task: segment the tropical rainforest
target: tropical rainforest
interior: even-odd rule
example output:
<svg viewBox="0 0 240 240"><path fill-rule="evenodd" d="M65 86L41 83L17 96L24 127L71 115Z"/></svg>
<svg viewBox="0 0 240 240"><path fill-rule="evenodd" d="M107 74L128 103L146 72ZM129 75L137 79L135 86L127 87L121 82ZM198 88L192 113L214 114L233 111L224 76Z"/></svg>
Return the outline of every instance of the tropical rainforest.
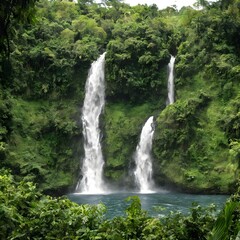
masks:
<svg viewBox="0 0 240 240"><path fill-rule="evenodd" d="M240 230L239 217L239 192L236 186L239 178L240 158L240 40L240 0L197 1L194 8L185 6L180 10L173 6L160 11L156 5L144 5L130 6L119 0L105 0L100 3L90 0L80 0L76 2L65 0L23 0L15 1L3 0L0 4L0 152L1 183L0 188L1 239L237 239ZM149 217L142 209L138 198L130 199L131 204L126 210L126 217L103 221L104 206L79 206L64 198L48 197L42 194L62 195L74 189L80 176L81 163L84 153L81 120L81 108L83 103L86 78L92 62L106 50L105 78L106 84L106 105L101 117L102 145L105 160L104 173L105 180L114 184L120 188L124 186L132 187L131 171L134 167L132 156L137 144L142 127L148 117L152 115L157 120L153 144L154 179L157 185L185 192L227 194L234 193L218 217L211 215L211 211L193 207L190 216L170 215L161 221ZM176 56L175 71L175 103L166 107L168 66L171 55Z"/></svg>
<svg viewBox="0 0 240 240"><path fill-rule="evenodd" d="M102 53L106 50L106 105L102 117L102 145L105 159L104 174L106 180L119 186L131 186L131 170L134 166L132 159L143 124L149 116L153 115L157 123L153 145L154 179L159 186L173 187L181 191L209 193L232 193L239 174L240 148L240 117L239 113L240 101L239 81L240 71L239 57L240 51L240 26L239 1L220 1L214 2L200 1L196 3L196 9L188 6L178 10L173 6L159 11L156 5L139 5L132 7L117 0L98 3L91 1L54 1L43 0L10 7L8 1L1 4L1 10L7 14L2 17L1 49L0 122L0 167L10 169L19 180L26 177L37 184L38 188L46 193L61 194L73 190L80 175L81 161L84 156L81 121L81 108L83 103L86 78L91 64ZM167 66L171 55L176 56L175 73L175 103L166 107L167 91Z"/></svg>

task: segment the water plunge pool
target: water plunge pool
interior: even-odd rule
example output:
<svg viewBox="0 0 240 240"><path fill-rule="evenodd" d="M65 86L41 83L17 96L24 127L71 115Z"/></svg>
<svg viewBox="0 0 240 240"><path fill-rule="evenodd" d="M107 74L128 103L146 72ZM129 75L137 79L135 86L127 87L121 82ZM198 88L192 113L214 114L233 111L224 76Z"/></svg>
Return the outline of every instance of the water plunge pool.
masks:
<svg viewBox="0 0 240 240"><path fill-rule="evenodd" d="M125 200L130 196L137 196L141 199L142 209L147 211L150 216L158 217L161 216L166 215L171 211L179 211L184 214L188 213L191 207L193 202L197 202L200 206L205 207L209 206L211 204L215 204L217 209L220 211L229 196L225 195L199 195L178 193L170 192L158 193L146 194L142 194L131 192L124 192L116 193L96 195L90 195L74 193L67 195L69 199L79 204L94 204L103 203L107 207L106 218L112 218L116 216L124 216L125 210L131 203Z"/></svg>

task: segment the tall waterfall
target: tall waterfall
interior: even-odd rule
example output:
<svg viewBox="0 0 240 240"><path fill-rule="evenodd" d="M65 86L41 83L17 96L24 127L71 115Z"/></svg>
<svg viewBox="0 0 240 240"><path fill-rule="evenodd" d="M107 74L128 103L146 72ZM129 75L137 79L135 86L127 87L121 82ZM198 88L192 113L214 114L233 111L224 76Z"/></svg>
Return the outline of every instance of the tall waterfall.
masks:
<svg viewBox="0 0 240 240"><path fill-rule="evenodd" d="M169 63L168 66L168 73L169 71L168 78L168 94L167 105L175 103L174 102L174 67L175 57L173 56L172 55Z"/></svg>
<svg viewBox="0 0 240 240"><path fill-rule="evenodd" d="M152 141L154 133L154 127L153 116L151 116L146 122L142 129L140 140L136 149L136 151L134 157L136 168L134 172L135 179L137 186L139 189L141 193L146 193L153 192L153 186L154 184L152 178L152 160L151 155L152 145Z"/></svg>
<svg viewBox="0 0 240 240"><path fill-rule="evenodd" d="M92 194L104 192L103 169L104 161L100 141L99 117L102 112L105 102L104 70L105 56L105 52L96 60L98 61L93 62L89 71L88 76L86 83L85 90L85 97L83 106L82 111L82 116L81 118L83 127L84 147L85 156L83 160L82 169L82 179L80 179L76 188L76 191L80 191L82 193L87 193Z"/></svg>

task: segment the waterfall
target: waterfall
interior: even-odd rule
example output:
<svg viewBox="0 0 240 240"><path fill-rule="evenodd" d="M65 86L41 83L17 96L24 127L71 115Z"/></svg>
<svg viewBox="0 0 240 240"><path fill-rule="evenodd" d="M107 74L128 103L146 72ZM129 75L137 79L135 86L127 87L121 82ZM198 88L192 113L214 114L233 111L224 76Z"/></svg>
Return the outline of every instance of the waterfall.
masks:
<svg viewBox="0 0 240 240"><path fill-rule="evenodd" d="M174 67L175 57L171 56L170 63L169 61L168 68L168 94L167 105L175 103L174 102Z"/></svg>
<svg viewBox="0 0 240 240"><path fill-rule="evenodd" d="M104 192L103 169L104 161L100 141L101 136L99 126L99 118L104 106L105 102L104 70L105 56L105 52L96 60L98 61L93 62L89 71L88 76L86 83L85 90L85 97L83 106L82 111L82 117L81 117L83 129L84 144L84 148L85 156L83 160L82 169L82 179L80 179L77 185L76 190L82 193L86 193L91 194L100 193Z"/></svg>
<svg viewBox="0 0 240 240"><path fill-rule="evenodd" d="M153 192L153 188L154 184L152 178L152 160L151 155L152 145L152 141L154 133L154 127L153 116L151 116L146 122L142 129L142 130L139 143L138 143L134 157L136 168L134 172L135 179L137 186L139 189L141 193L146 193Z"/></svg>

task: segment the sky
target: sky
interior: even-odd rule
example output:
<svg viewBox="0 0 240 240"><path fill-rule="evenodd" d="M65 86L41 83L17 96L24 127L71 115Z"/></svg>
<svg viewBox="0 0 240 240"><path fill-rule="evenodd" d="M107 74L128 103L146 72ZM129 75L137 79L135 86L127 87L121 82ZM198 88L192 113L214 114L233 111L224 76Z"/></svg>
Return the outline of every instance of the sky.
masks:
<svg viewBox="0 0 240 240"><path fill-rule="evenodd" d="M146 4L150 5L155 4L157 5L159 9L163 9L169 6L176 5L177 7L177 9L181 9L181 7L186 6L190 6L194 4L197 0L124 0L124 2L131 5L132 6L139 4Z"/></svg>

